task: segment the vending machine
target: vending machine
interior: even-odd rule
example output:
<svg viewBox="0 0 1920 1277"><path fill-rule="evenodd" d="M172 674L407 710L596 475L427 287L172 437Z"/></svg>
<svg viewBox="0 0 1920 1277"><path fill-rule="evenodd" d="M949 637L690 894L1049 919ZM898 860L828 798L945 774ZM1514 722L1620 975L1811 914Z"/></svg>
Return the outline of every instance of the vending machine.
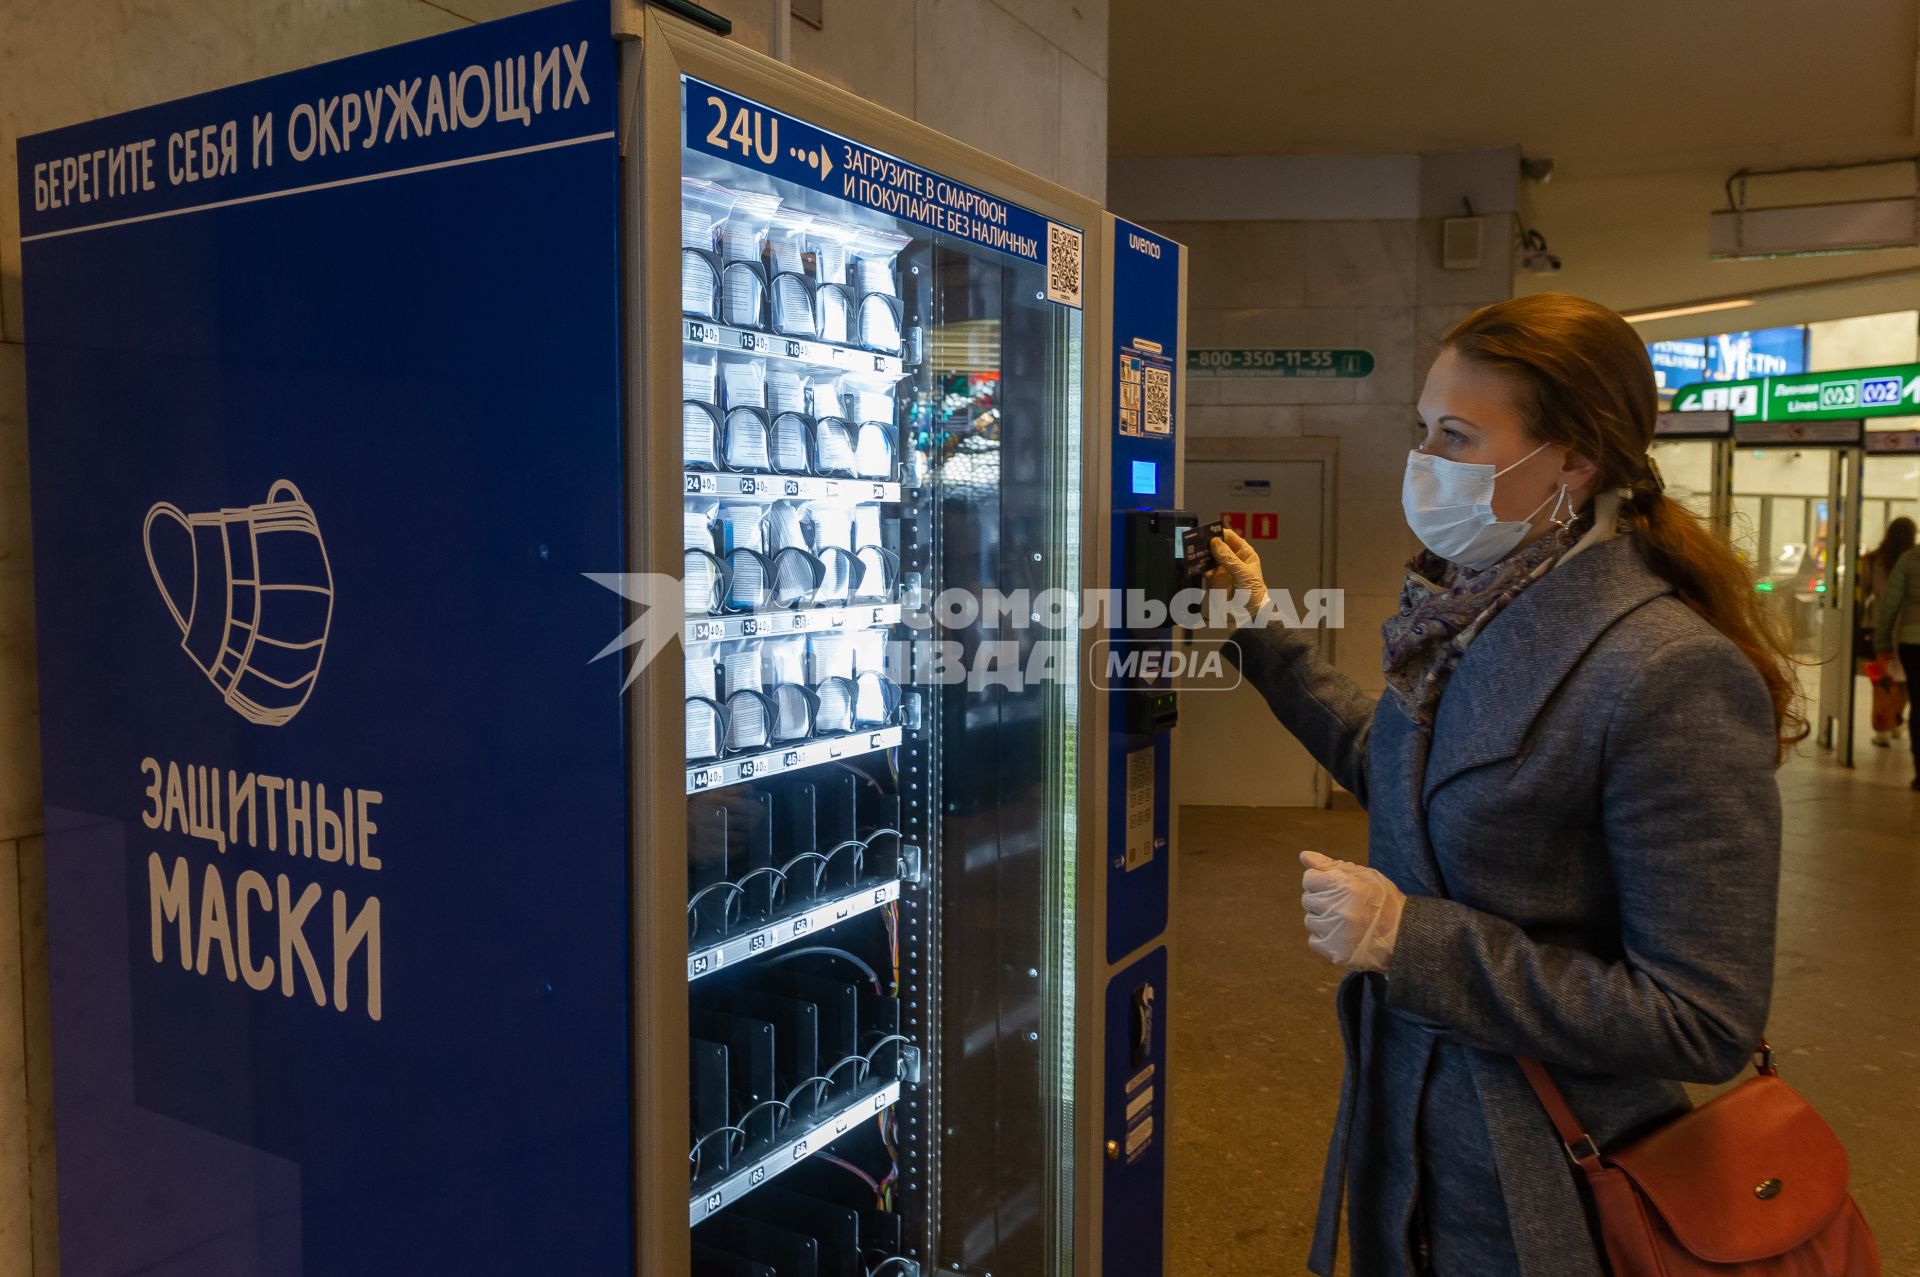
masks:
<svg viewBox="0 0 1920 1277"><path fill-rule="evenodd" d="M733 44L707 15L585 0L24 139L20 145L62 1262L67 1275L710 1274L732 1277L1153 1277L1163 1271L1174 808L1168 782L1172 696L1107 651L1166 642L1114 610L1182 553L1178 413L1184 345L1184 250L1068 192Z"/></svg>

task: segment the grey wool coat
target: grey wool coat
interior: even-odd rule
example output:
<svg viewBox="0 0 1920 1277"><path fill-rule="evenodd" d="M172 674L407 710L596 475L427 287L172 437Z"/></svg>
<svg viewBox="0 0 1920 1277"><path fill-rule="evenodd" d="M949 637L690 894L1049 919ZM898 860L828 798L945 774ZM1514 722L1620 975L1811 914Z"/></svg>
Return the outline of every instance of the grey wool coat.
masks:
<svg viewBox="0 0 1920 1277"><path fill-rule="evenodd" d="M1376 703L1317 655L1307 634L1277 629L1239 631L1241 669L1283 723L1370 812L1370 862L1409 896L1388 975L1348 975L1335 999L1348 1056L1309 1268L1331 1273L1344 1190L1354 1277L1406 1277L1424 1270L1478 1277L1602 1277L1582 1194L1564 1150L1512 1057L1540 1057L1602 1149L1615 1146L1686 1109L1680 1081L1717 1082L1737 1074L1762 1036L1771 992L1780 841L1775 725L1764 681L1737 648L1671 594L1625 535L1586 548L1528 588L1470 644L1443 697L1430 736L1385 698Z"/></svg>

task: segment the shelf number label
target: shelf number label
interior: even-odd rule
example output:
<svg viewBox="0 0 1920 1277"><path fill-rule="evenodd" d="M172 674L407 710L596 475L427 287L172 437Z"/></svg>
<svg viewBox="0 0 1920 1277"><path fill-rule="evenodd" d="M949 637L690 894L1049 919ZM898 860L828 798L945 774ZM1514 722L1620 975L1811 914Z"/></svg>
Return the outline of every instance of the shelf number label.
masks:
<svg viewBox="0 0 1920 1277"><path fill-rule="evenodd" d="M801 757L801 753L797 749L786 753L783 757L783 767L788 769L796 768L800 765Z"/></svg>
<svg viewBox="0 0 1920 1277"><path fill-rule="evenodd" d="M716 111L714 124L706 136L708 144L721 151L736 146L742 156L758 160L763 165L772 166L779 157L778 117L764 114L757 109L743 108L730 114L726 103L721 97L709 95L706 103Z"/></svg>
<svg viewBox="0 0 1920 1277"><path fill-rule="evenodd" d="M783 491L785 495L789 497L800 497L802 485L798 479L788 479L784 481Z"/></svg>
<svg viewBox="0 0 1920 1277"><path fill-rule="evenodd" d="M718 492L718 481L716 475L708 474L689 473L685 475L683 485L685 494L714 494Z"/></svg>
<svg viewBox="0 0 1920 1277"><path fill-rule="evenodd" d="M724 1204L724 1197L722 1193L716 1192L708 1196L705 1205L706 1213L711 1214L721 1209Z"/></svg>
<svg viewBox="0 0 1920 1277"><path fill-rule="evenodd" d="M686 324L685 333L685 340L705 344L714 340L707 326L701 323L691 321Z"/></svg>
<svg viewBox="0 0 1920 1277"><path fill-rule="evenodd" d="M699 770L694 773L693 780L695 789L706 789L716 782L720 776L720 769L713 768Z"/></svg>
<svg viewBox="0 0 1920 1277"><path fill-rule="evenodd" d="M739 774L742 779L748 779L757 774L757 766L755 760L750 759L742 761L739 765Z"/></svg>
<svg viewBox="0 0 1920 1277"><path fill-rule="evenodd" d="M794 1147L792 1153L792 1160L796 1162L802 1160L807 1156L809 1149L809 1142L803 1139L797 1142Z"/></svg>

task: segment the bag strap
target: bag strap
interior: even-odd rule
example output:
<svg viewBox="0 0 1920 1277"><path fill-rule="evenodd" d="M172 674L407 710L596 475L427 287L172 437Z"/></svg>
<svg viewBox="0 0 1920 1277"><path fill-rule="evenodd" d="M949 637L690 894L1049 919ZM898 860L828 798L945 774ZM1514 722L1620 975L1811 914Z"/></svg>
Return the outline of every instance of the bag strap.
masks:
<svg viewBox="0 0 1920 1277"><path fill-rule="evenodd" d="M1569 1160L1589 1175L1601 1171L1597 1144L1581 1125L1542 1062L1532 1057L1514 1057L1558 1133Z"/></svg>
<svg viewBox="0 0 1920 1277"><path fill-rule="evenodd" d="M1536 1058L1516 1056L1515 1059L1554 1126L1569 1160L1590 1176L1603 1170L1597 1144L1576 1117L1543 1063ZM1755 1053L1754 1065L1757 1073L1763 1076L1777 1076L1773 1052L1768 1042L1763 1039Z"/></svg>

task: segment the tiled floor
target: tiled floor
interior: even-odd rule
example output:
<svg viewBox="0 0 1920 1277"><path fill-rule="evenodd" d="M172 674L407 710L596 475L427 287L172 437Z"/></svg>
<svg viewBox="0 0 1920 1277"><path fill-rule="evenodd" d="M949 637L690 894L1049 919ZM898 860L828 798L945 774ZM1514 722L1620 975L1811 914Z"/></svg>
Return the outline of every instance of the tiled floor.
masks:
<svg viewBox="0 0 1920 1277"><path fill-rule="evenodd" d="M1303 1272L1325 1143L1339 1083L1341 1052L1329 1002L1338 973L1306 950L1299 918L1297 851L1306 847L1364 860L1365 816L1349 810L1186 808L1182 814L1171 1098L1171 1277L1265 1277ZM1807 745L1779 772L1786 820L1772 1040L1782 1055L1782 1074L1828 1118L1849 1149L1855 1195L1880 1240L1888 1276L1920 1274L1920 794L1907 790L1911 763L1904 738L1893 750L1872 748L1862 736L1855 770L1838 769L1824 752Z"/></svg>

